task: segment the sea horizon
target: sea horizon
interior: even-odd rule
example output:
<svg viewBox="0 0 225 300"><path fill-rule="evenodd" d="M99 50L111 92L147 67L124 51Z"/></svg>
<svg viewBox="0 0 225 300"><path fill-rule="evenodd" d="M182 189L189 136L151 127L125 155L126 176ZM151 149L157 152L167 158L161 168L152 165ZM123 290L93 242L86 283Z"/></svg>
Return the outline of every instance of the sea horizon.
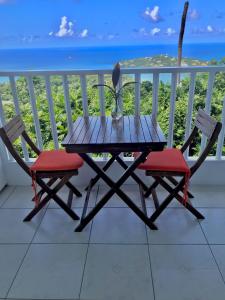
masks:
<svg viewBox="0 0 225 300"><path fill-rule="evenodd" d="M111 68L116 62L146 57L152 57L158 55L166 55L176 57L177 55L177 44L159 43L161 44L135 45L109 46L100 47L100 46L85 47L81 46L77 47L65 47L43 48L20 48L0 49L0 71L39 70L57 70L90 69L106 69ZM221 42L216 42L214 43L185 43L183 46L183 57L186 58L207 61L214 59L220 61L225 55L225 43Z"/></svg>

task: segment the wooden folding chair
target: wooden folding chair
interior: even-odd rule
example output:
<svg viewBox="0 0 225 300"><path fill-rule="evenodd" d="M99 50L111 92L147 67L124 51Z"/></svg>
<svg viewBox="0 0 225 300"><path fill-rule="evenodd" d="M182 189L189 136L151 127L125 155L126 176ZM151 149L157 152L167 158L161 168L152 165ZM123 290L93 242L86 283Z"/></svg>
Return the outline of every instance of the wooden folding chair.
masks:
<svg viewBox="0 0 225 300"><path fill-rule="evenodd" d="M150 153L145 162L139 165L139 169L145 170L147 176L152 176L155 180L148 190L144 194L144 192L140 185L141 198L152 195L155 207L155 212L150 216L150 221L154 222L174 198L178 200L188 210L199 219L204 219L203 215L193 207L188 198L193 198L192 194L188 191L187 187L189 179L192 177L202 164L212 149L219 135L222 125L221 123L216 121L201 109L199 109L195 122L195 125L189 137L180 150L175 148L170 149L166 149L160 152L154 152ZM189 148L196 137L199 131L200 132L207 137L208 141L205 148L200 155L192 167L189 168L182 154ZM161 185L170 194L165 198L161 204L159 203L156 191L157 185ZM181 177L180 182L174 177Z"/></svg>
<svg viewBox="0 0 225 300"><path fill-rule="evenodd" d="M4 127L0 128L0 135L6 147L14 159L31 178L34 185L40 185L41 189L32 200L36 200L36 205L32 211L25 217L24 221L30 221L52 198L73 220L78 220L79 218L75 212L71 208L72 199L74 194L79 197L82 196L75 186L69 181L71 177L78 174L78 169L83 165L83 161L78 154L71 154L67 153L63 150L40 151L27 134L24 124L19 114L10 121ZM15 148L14 143L20 136L39 157L37 159L31 167L28 166ZM69 188L69 195L67 203L66 203L57 195L58 191L65 185ZM42 179L50 179L46 182ZM40 200L44 194L46 194L44 198ZM55 184L53 188L50 187Z"/></svg>

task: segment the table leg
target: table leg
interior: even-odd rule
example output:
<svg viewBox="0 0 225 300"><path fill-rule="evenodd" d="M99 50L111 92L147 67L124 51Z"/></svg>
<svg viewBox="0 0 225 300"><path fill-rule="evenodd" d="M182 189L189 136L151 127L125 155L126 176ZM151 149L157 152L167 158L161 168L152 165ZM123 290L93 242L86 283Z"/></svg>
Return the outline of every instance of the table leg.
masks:
<svg viewBox="0 0 225 300"><path fill-rule="evenodd" d="M85 161L111 188L96 205L88 214L85 218L83 218L78 226L75 231L81 231L93 218L108 201L114 193L117 193L124 202L144 221L146 225L153 229L158 229L149 219L142 210L140 210L138 206L135 205L132 201L119 187L124 183L137 167L141 163L145 160L147 156L150 152L150 148L148 151L144 151L125 171L118 181L116 183L112 180L106 175L102 169L97 166L97 165L87 154L83 153L79 154Z"/></svg>
<svg viewBox="0 0 225 300"><path fill-rule="evenodd" d="M119 154L120 153L116 154L116 153L112 155L112 156L107 162L103 168L103 171L107 171L109 168L113 163L118 156ZM91 188L98 182L101 177L100 177L98 173L94 178L91 179L92 183L91 184ZM87 191L89 187L89 185L84 189Z"/></svg>

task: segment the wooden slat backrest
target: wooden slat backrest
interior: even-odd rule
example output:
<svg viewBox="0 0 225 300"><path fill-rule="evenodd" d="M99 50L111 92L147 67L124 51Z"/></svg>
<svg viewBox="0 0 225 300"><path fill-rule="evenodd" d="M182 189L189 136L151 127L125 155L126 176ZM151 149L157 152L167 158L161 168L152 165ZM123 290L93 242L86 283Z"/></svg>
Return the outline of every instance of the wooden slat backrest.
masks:
<svg viewBox="0 0 225 300"><path fill-rule="evenodd" d="M15 143L13 142L18 139L22 134L25 130L25 127L23 122L20 116L18 115L15 117L4 126L3 128L5 132L11 143Z"/></svg>
<svg viewBox="0 0 225 300"><path fill-rule="evenodd" d="M15 117L4 126L0 129L0 135L6 147L12 156L23 169L30 175L30 170L28 166L20 155L16 148L13 144L19 137L23 138L23 139L31 148L35 153L39 155L40 151L29 137L25 130L25 126L20 116L18 115Z"/></svg>
<svg viewBox="0 0 225 300"><path fill-rule="evenodd" d="M210 139L217 123L217 121L213 119L213 118L206 113L205 112L204 110L200 109L199 109L195 122L195 126L209 139Z"/></svg>

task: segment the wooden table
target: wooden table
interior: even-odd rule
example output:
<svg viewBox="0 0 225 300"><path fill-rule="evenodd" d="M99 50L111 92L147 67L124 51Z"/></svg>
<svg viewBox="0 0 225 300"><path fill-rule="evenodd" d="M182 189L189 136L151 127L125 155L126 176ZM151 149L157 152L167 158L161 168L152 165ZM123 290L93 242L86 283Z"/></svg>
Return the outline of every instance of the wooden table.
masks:
<svg viewBox="0 0 225 300"><path fill-rule="evenodd" d="M75 229L80 232L93 218L98 212L109 200L115 193L144 221L146 225L153 229L157 228L148 218L146 210L145 202L142 198L142 211L121 189L121 185L131 176L145 191L147 187L139 177L134 172L138 165L143 162L151 151L162 151L167 142L157 122L150 116L124 116L119 121L115 121L110 117L100 117L95 116L91 117L79 117L74 124L72 131L66 137L62 144L68 152L78 153L84 160L97 174L95 178L91 179L88 187L82 215L79 226ZM100 178L111 188L86 216L86 213L91 189ZM116 160L125 171L115 183L105 172L111 165ZM96 163L87 153L110 153L111 157L102 169ZM123 152L140 152L140 154L132 163L129 168L119 155Z"/></svg>

